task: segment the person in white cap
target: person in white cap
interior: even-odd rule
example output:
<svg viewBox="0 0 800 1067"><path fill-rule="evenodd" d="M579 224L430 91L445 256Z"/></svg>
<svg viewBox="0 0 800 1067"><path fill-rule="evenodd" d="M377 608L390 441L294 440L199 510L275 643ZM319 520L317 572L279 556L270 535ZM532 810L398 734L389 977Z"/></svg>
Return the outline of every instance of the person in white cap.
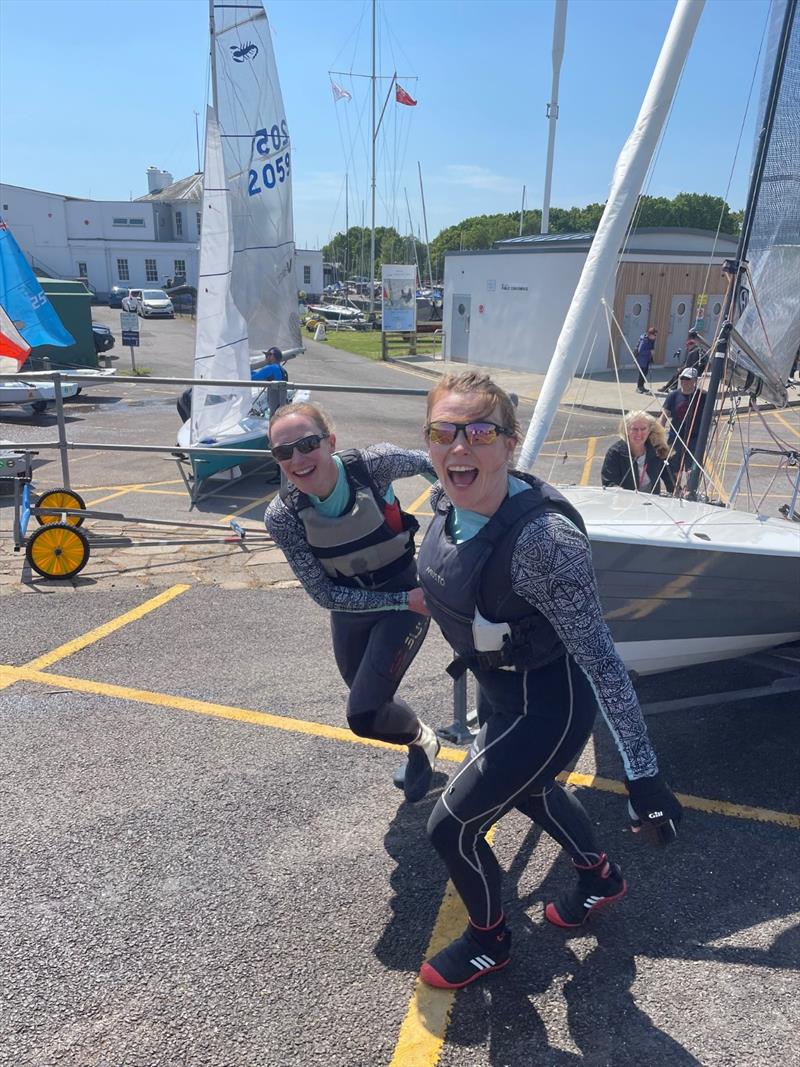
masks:
<svg viewBox="0 0 800 1067"><path fill-rule="evenodd" d="M680 374L678 381L678 388L672 391L665 399L660 418L661 423L669 428L668 442L672 450L670 464L675 474L679 474L682 467L688 473L694 465L693 455L695 451L705 400L705 393L698 388L698 373L696 367L686 367Z"/></svg>

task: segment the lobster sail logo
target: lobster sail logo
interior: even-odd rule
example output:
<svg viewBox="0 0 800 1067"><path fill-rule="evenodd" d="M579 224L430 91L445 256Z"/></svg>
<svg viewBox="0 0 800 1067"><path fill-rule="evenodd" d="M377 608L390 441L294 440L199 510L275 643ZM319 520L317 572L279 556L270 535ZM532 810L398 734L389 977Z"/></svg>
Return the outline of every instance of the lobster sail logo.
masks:
<svg viewBox="0 0 800 1067"><path fill-rule="evenodd" d="M234 62L242 63L247 59L253 60L259 54L259 50L256 44L249 42L242 44L230 46Z"/></svg>

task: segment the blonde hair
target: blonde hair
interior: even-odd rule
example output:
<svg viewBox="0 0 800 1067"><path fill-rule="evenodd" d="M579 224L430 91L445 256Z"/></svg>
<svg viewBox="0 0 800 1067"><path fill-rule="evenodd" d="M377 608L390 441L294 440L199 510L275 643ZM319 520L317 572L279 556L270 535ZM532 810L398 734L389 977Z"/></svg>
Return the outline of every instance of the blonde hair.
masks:
<svg viewBox="0 0 800 1067"><path fill-rule="evenodd" d="M426 420L430 422L430 416L436 402L443 396L450 393L473 395L484 400L486 410L482 417L487 419L494 411L499 405L499 420L504 429L511 431L518 442L521 435L520 427L516 415L516 410L510 396L486 374L478 371L467 371L459 374L446 374L429 392L427 398Z"/></svg>
<svg viewBox="0 0 800 1067"><path fill-rule="evenodd" d="M321 434L329 435L334 431L334 426L330 417L318 404L310 402L284 404L271 415L270 425L274 426L277 421L286 416L291 415L307 416L315 423Z"/></svg>
<svg viewBox="0 0 800 1067"><path fill-rule="evenodd" d="M638 421L646 421L648 428L648 440L659 459L666 459L669 454L669 448L667 444L667 436L665 427L655 418L646 411L633 411L624 416L620 425L620 437L627 439L631 426Z"/></svg>

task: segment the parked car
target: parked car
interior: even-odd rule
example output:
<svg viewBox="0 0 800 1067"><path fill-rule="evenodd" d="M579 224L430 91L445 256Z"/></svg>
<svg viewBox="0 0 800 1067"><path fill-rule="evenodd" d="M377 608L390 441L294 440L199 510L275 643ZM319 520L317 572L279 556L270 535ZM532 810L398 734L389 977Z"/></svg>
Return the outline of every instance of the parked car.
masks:
<svg viewBox="0 0 800 1067"><path fill-rule="evenodd" d="M129 290L127 286L122 287L118 286L112 286L109 296L109 308L121 308L123 299L128 296Z"/></svg>
<svg viewBox="0 0 800 1067"><path fill-rule="evenodd" d="M111 330L106 326L98 322L92 321L92 331L95 348L98 355L103 353L114 347L115 343L115 338Z"/></svg>
<svg viewBox="0 0 800 1067"><path fill-rule="evenodd" d="M143 290L137 300L137 306L138 314L143 317L165 316L173 319L175 314L173 303L170 298L163 290L155 289L151 290Z"/></svg>
<svg viewBox="0 0 800 1067"><path fill-rule="evenodd" d="M131 312L138 312L138 302L142 295L143 290L139 289L128 289L127 295L123 298L121 306L125 310Z"/></svg>

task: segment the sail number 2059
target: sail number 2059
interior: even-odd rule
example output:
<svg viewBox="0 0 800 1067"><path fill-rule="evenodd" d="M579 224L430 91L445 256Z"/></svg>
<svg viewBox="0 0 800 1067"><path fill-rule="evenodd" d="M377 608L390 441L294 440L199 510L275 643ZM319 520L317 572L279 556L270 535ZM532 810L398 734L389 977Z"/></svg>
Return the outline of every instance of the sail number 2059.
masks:
<svg viewBox="0 0 800 1067"><path fill-rule="evenodd" d="M262 188L271 189L287 180L290 172L290 152L285 150L285 153L277 155L263 164L259 170L249 169L248 192L250 196L261 194ZM284 118L279 125L275 123L269 131L265 128L257 130L254 136L255 151L260 155L267 156L274 152L278 152L289 147L288 127Z"/></svg>

